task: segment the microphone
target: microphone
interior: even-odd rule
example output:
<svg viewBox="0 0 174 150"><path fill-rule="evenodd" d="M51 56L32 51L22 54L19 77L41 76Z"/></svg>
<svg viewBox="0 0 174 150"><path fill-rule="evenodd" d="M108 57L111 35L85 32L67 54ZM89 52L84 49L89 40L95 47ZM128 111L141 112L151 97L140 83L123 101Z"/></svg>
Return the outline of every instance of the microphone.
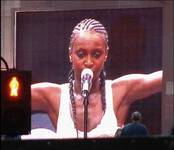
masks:
<svg viewBox="0 0 174 150"><path fill-rule="evenodd" d="M89 94L90 90L92 86L92 82L93 74L92 70L88 68L85 69L84 68L81 74L81 92L83 97L87 97Z"/></svg>

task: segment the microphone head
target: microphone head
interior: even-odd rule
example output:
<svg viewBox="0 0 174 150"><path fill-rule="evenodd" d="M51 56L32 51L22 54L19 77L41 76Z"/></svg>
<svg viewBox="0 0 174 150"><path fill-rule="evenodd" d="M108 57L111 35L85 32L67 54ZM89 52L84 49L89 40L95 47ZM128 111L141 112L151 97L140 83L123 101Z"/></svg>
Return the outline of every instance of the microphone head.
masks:
<svg viewBox="0 0 174 150"><path fill-rule="evenodd" d="M81 73L81 92L83 97L87 97L89 94L90 90L92 86L92 82L93 74L92 70L88 68L84 69L83 70Z"/></svg>
<svg viewBox="0 0 174 150"><path fill-rule="evenodd" d="M81 75L81 80L84 76L85 75L89 75L91 78L92 80L93 76L93 73L91 69L87 68L86 68L82 70Z"/></svg>

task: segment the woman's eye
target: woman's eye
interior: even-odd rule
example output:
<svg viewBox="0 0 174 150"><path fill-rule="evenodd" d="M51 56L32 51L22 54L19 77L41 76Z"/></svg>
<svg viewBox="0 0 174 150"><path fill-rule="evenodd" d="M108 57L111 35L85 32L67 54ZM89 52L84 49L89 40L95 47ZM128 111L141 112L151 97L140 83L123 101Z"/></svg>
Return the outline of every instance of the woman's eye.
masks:
<svg viewBox="0 0 174 150"><path fill-rule="evenodd" d="M78 51L77 54L77 55L79 58L83 58L85 55L86 54L82 51Z"/></svg>
<svg viewBox="0 0 174 150"><path fill-rule="evenodd" d="M101 52L95 51L97 52L93 52L93 56L96 58L99 58L101 56Z"/></svg>

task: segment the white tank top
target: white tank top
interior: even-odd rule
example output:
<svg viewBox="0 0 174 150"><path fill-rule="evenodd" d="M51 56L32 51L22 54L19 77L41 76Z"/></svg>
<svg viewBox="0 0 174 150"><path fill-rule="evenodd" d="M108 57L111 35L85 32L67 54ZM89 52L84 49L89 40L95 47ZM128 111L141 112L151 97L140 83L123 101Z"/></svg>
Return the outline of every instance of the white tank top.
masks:
<svg viewBox="0 0 174 150"><path fill-rule="evenodd" d="M94 138L101 137L99 138L106 137L114 137L116 130L120 127L117 127L117 120L113 110L113 98L112 93L111 82L110 80L106 80L105 88L106 94L106 109L105 113L102 118L100 123L97 126L97 127L88 132L87 133L87 137L90 138ZM77 138L77 135L76 130L74 126L74 123L71 116L71 104L69 92L69 85L68 83L66 84L62 84L61 91L61 95L60 104L58 121L57 126L57 134L58 138ZM84 132L80 131L78 131L78 137L80 138L84 138Z"/></svg>

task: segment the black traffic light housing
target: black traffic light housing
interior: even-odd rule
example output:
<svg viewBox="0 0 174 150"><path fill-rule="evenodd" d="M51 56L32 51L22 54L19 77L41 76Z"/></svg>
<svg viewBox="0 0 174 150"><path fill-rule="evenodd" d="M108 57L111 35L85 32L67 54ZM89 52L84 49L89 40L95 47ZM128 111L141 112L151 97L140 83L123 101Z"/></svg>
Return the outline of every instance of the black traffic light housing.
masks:
<svg viewBox="0 0 174 150"><path fill-rule="evenodd" d="M20 71L15 69L11 69L13 70L1 71L1 135L19 135L26 134L30 133L31 129L31 71Z"/></svg>

